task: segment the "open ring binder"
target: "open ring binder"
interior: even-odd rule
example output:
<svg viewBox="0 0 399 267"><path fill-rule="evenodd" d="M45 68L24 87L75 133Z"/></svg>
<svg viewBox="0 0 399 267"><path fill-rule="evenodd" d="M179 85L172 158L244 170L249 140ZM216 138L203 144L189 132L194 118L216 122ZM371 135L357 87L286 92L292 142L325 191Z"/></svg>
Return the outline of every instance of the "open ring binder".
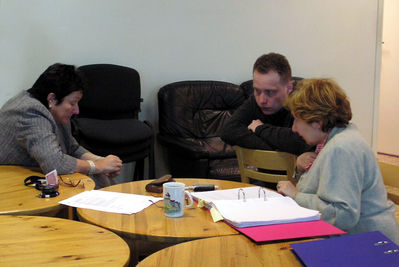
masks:
<svg viewBox="0 0 399 267"><path fill-rule="evenodd" d="M263 192L263 197L265 202L267 199L266 190L264 188L260 187L259 186L258 193L258 198L261 198L261 192ZM238 191L238 200L240 200L240 197L242 194L243 198L243 202L246 202L246 197L245 192L243 188L239 188Z"/></svg>
<svg viewBox="0 0 399 267"><path fill-rule="evenodd" d="M237 230L256 242L263 242L267 241L308 237L344 234L345 232L323 221L320 221L320 216L318 211L301 208L292 198L285 197L273 190L256 186L249 187L237 188L203 192L192 192L193 198L197 199L198 203L204 202L206 206L211 212L212 217L215 222L223 219L227 223ZM240 198L245 197L246 203Z"/></svg>

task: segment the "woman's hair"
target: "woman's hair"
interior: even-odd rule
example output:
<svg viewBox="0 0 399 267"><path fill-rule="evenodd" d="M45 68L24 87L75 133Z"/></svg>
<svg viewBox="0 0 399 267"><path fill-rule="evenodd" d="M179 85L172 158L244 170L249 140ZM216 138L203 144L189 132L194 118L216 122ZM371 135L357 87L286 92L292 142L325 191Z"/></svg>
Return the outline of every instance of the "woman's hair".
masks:
<svg viewBox="0 0 399 267"><path fill-rule="evenodd" d="M83 79L82 75L73 65L69 65L57 63L48 67L40 76L36 81L32 87L32 88L27 91L35 98L40 101L43 105L48 106L47 99L48 94L54 93L58 105L63 101L64 97L75 91L84 91L85 87L85 83Z"/></svg>
<svg viewBox="0 0 399 267"><path fill-rule="evenodd" d="M344 92L337 83L330 79L304 79L297 84L297 88L286 100L285 104L291 112L295 118L298 118L308 123L317 122L322 121L322 131L326 132L335 127L344 127L348 124L352 117L352 114L349 100Z"/></svg>

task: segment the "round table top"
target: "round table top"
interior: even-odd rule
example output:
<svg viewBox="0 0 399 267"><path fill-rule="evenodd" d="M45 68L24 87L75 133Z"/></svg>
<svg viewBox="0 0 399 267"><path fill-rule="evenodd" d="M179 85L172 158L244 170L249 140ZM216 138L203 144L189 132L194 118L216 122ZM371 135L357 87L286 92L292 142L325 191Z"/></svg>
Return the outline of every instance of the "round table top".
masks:
<svg viewBox="0 0 399 267"><path fill-rule="evenodd" d="M205 267L212 266L297 266L302 266L291 251L289 243L285 242L259 245L254 243L242 235L236 235L232 236L228 236L200 239L182 243L165 248L148 256L139 263L136 267L147 267L151 266L155 267L168 266L180 267L191 266Z"/></svg>
<svg viewBox="0 0 399 267"><path fill-rule="evenodd" d="M0 180L1 184L0 191L0 215L38 215L59 210L64 206L58 203L58 202L73 196L86 190L92 190L95 186L95 182L89 177L79 173L76 173L68 175L59 175L63 178L69 178L73 181L81 180L84 182L75 187L64 185L61 181L58 191L61 193L57 196L52 198L41 198L37 196L40 192L40 191L31 186L24 186L24 180L29 176L34 175L44 177L44 175L37 169L19 166L2 165L0 168Z"/></svg>
<svg viewBox="0 0 399 267"><path fill-rule="evenodd" d="M149 207L138 213L130 215L103 212L94 210L78 208L77 211L81 220L109 229L122 235L135 239L142 239L153 242L164 242L177 243L189 240L200 238L238 234L238 232L223 222L214 223L208 210L202 208L198 208L196 204L191 207L185 209L184 216L179 218L171 218L164 215L163 204L163 200ZM145 186L152 180L144 180L114 185L100 190L146 195L150 195L162 197L162 194L151 193L145 192ZM220 189L227 189L252 186L251 184L222 180L186 178L188 179L174 179L187 185L186 186L198 184L211 184L218 185Z"/></svg>
<svg viewBox="0 0 399 267"><path fill-rule="evenodd" d="M80 266L84 265L97 266L123 266L128 264L130 255L129 247L126 242L117 235L100 227L72 220L41 216L14 216L2 215L0 219L0 257L0 266L34 266L38 265L55 266Z"/></svg>

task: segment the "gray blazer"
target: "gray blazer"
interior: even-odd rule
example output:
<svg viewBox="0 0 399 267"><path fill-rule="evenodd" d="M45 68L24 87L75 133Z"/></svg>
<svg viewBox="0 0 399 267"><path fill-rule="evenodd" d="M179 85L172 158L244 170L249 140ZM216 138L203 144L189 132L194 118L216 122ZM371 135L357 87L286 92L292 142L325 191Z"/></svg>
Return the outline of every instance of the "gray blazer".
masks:
<svg viewBox="0 0 399 267"><path fill-rule="evenodd" d="M58 174L66 174L73 173L76 168L77 162L76 158L80 158L87 150L79 145L71 134L70 124L64 125L57 125L48 109L36 99L30 96L27 91L23 91L6 102L0 110L0 164L5 165L39 166L45 174L57 168Z"/></svg>

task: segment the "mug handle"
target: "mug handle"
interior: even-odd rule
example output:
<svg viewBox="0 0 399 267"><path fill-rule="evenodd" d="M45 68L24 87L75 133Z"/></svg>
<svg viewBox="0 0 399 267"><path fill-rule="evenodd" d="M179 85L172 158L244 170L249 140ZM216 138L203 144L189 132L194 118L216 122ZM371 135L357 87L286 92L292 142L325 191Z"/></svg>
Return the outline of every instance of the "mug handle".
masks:
<svg viewBox="0 0 399 267"><path fill-rule="evenodd" d="M185 205L185 207L191 207L193 204L193 199L191 193L189 191L185 191L185 196L188 196L188 199L190 199L189 203L190 201L190 204L189 205Z"/></svg>

